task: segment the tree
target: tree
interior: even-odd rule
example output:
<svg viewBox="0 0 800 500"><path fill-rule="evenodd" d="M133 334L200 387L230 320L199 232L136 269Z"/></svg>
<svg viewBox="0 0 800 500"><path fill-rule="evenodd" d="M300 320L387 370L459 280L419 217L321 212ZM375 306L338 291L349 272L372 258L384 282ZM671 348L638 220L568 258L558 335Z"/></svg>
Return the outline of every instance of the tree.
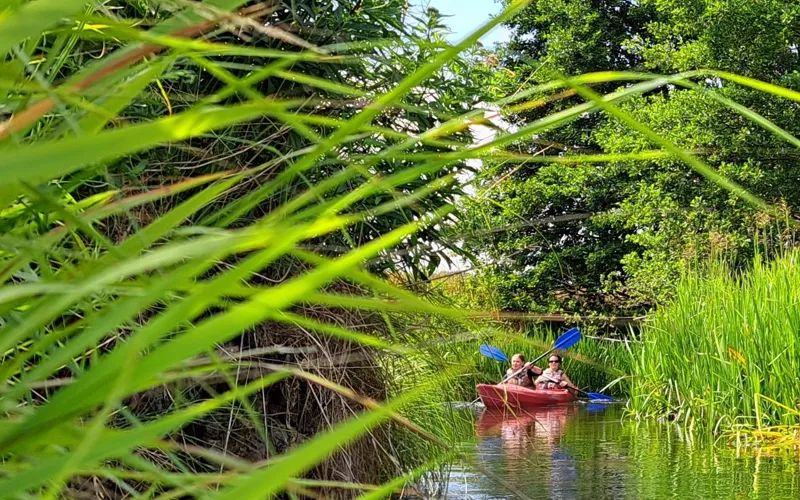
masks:
<svg viewBox="0 0 800 500"><path fill-rule="evenodd" d="M775 244L786 225L724 190L676 159L542 166L490 165L479 175L479 189L489 201L468 201L460 231L472 235L471 244L497 263L483 275L499 288L506 308L608 312L641 311L668 298L682 270L690 263L717 251L739 265L748 262L756 244L769 234ZM549 0L533 3L509 24L514 33L503 63L518 76L515 86L522 87L557 76L604 70L651 70L667 73L707 68L731 71L792 88L800 88L800 59L795 41L800 33L800 8L795 2L776 0L749 2L741 0L647 0L642 2ZM800 130L794 119L799 105L716 78L696 80L700 88L667 87L627 101L623 109L673 143L702 155L704 160L769 203L784 206L787 212L800 204L800 191L797 187L798 156L796 148L739 115L709 92L745 105L797 136ZM616 120L595 112L535 139L514 144L515 150L528 153L574 155L590 152L621 154L652 150L657 146ZM581 101L569 97L515 116L522 123ZM534 223L547 219L570 219L566 222ZM607 84L596 89L603 92L615 89ZM486 228L514 228L485 233Z"/></svg>
<svg viewBox="0 0 800 500"><path fill-rule="evenodd" d="M245 41L252 47L298 53L311 45L344 58L341 62L300 60L280 68L250 56L210 55L176 59L160 80L161 88L154 86L123 111L120 121L143 122L164 114L181 112L200 102L226 104L244 102L258 95L277 100L295 100L306 103L300 109L314 114L315 120L291 127L270 116L188 140L182 147L165 146L134 155L110 167L106 178L82 189L85 196L108 187L123 188L164 184L169 179L270 165L260 176L229 194L224 212L219 205L210 206L196 221L221 227L238 218L239 225L269 213L278 204L292 198L370 156L363 175L354 175L331 191L321 193L316 201L320 206L363 185L376 175L390 176L417 165L379 153L405 139L407 133L419 133L462 113L481 98L482 89L472 76L474 69L471 56L455 58L409 93L402 104L385 110L373 122L373 128L359 131L360 136L344 143L324 162L266 196L258 192L293 164L292 157L335 131L337 125L361 112L371 97L388 91L447 47L442 16L434 9L411 16L406 0L286 1L278 2L259 22L281 30L284 35L274 36L252 28L214 33L213 42L235 44ZM452 202L462 192L456 183L449 183L415 203L350 226L349 230L314 241L317 250L334 256L360 245ZM429 227L410 237L405 250L372 262L372 271L403 270L419 277L431 273L446 255L440 249L432 250L432 242L441 240L438 229ZM413 176L401 185L353 203L346 212L357 212L410 194L432 181L468 169L463 161L432 170L425 176ZM65 78L105 48L104 42L83 39L73 61L52 78ZM123 2L121 16L151 18L154 13L149 5ZM408 154L451 150L440 145L417 143L405 149ZM225 92L231 78L250 83L238 87L236 92ZM469 142L468 134L460 133L447 138L452 141ZM164 17L169 13L165 10L154 15Z"/></svg>

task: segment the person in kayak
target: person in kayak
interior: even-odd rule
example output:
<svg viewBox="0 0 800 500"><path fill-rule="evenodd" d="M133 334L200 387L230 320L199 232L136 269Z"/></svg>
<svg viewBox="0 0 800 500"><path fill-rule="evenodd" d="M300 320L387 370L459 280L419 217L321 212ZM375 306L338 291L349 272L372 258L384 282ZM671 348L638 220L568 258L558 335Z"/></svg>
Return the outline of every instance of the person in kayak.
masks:
<svg viewBox="0 0 800 500"><path fill-rule="evenodd" d="M531 388L535 388L533 380L537 376L541 375L543 371L542 369L525 361L524 355L520 353L515 353L511 359L512 366L506 373L506 377L511 377L505 383Z"/></svg>
<svg viewBox="0 0 800 500"><path fill-rule="evenodd" d="M538 389L572 388L576 388L563 370L561 370L562 359L560 355L556 354L552 354L549 358L549 368L545 369L540 376L536 379L535 384Z"/></svg>

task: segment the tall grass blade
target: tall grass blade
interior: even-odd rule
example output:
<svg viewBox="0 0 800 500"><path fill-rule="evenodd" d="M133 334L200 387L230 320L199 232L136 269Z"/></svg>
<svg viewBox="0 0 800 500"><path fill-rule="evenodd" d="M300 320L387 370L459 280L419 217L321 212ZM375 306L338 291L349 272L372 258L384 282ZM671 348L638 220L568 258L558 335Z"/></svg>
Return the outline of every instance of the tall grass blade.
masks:
<svg viewBox="0 0 800 500"><path fill-rule="evenodd" d="M82 0L32 0L0 16L0 55L6 55L14 45L32 37L38 37L42 32L56 24L62 19L79 12L86 2Z"/></svg>

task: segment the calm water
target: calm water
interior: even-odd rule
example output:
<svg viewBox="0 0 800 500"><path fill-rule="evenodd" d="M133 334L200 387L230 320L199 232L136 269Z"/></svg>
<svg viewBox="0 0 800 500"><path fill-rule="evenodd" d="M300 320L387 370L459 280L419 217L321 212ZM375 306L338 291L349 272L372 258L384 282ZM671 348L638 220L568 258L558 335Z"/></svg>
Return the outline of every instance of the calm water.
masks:
<svg viewBox="0 0 800 500"><path fill-rule="evenodd" d="M513 415L495 411L478 411L474 436L465 436L462 447L470 462L451 465L444 498L504 499L509 498L561 499L584 498L598 499L613 498L800 498L800 460L796 457L737 456L734 450L722 449L694 442L673 425L654 423L640 424L621 421L621 408L615 405L602 406L568 405Z"/></svg>

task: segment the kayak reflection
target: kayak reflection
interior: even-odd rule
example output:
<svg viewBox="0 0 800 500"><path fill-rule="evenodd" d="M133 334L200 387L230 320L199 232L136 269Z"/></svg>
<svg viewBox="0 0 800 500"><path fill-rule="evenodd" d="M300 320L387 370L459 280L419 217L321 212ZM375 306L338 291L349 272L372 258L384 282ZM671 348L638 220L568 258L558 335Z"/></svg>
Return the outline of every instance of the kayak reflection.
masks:
<svg viewBox="0 0 800 500"><path fill-rule="evenodd" d="M504 442L508 442L508 448L527 453L527 448L539 444L551 448L558 442L565 432L568 418L576 412L576 407L572 405L561 405L521 410L515 410L487 408L479 418L476 425L476 433L478 437L502 437Z"/></svg>
<svg viewBox="0 0 800 500"><path fill-rule="evenodd" d="M479 454L502 455L505 470L497 472L515 485L523 486L536 476L540 479L547 478L553 498L573 498L578 491L574 491L577 477L577 464L573 458L561 445L561 439L565 435L570 418L576 414L578 410L573 404L521 410L487 408L481 415L476 424Z"/></svg>

